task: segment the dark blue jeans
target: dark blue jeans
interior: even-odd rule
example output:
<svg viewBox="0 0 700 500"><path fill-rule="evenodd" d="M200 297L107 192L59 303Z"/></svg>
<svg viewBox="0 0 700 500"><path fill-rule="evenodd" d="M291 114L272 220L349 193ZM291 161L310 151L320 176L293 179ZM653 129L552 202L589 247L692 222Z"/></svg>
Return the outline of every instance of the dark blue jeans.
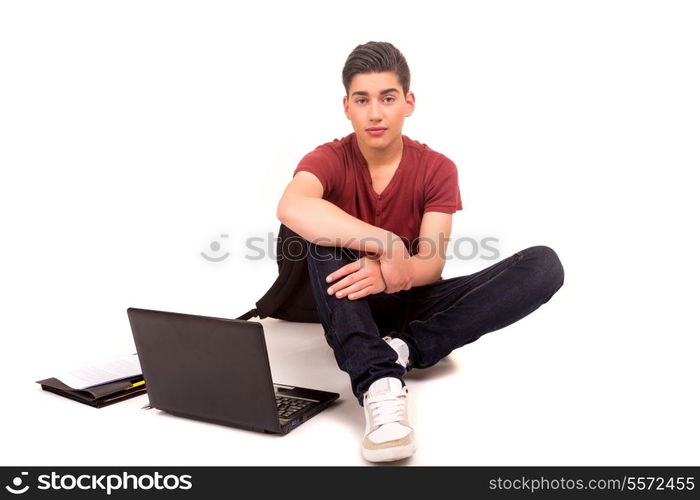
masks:
<svg viewBox="0 0 700 500"><path fill-rule="evenodd" d="M326 339L333 350L338 366L349 375L353 391L361 405L363 395L374 381L384 377L395 377L403 380L405 369L396 363L397 354L381 337L388 335L402 339L408 345L413 368L423 369L434 365L455 349L474 341L483 335L511 324L526 316L548 301L563 284L564 270L556 253L547 246L534 246L523 250L485 269L470 275L443 280L391 294L382 293L355 300L328 295L327 275L358 258L358 253L346 248L326 247L308 243L307 259L311 285Z"/></svg>

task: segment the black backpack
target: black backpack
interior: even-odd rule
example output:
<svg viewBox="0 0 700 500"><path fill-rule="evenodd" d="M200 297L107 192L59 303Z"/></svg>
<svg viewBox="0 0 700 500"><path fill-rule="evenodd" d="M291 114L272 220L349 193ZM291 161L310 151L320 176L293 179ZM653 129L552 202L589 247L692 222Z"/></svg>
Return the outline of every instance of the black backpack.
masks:
<svg viewBox="0 0 700 500"><path fill-rule="evenodd" d="M299 235L281 223L276 245L276 256L278 267L278 277L270 288L256 303L254 308L236 319L247 320L253 317L265 318L270 317L288 321L314 323L320 322L310 284L306 259L304 256L306 252L306 241Z"/></svg>

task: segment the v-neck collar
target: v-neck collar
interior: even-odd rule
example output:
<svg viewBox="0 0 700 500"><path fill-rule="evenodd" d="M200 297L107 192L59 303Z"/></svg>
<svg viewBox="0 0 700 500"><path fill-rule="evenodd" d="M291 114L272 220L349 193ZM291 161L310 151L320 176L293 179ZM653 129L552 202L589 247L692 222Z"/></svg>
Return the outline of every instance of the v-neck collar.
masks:
<svg viewBox="0 0 700 500"><path fill-rule="evenodd" d="M363 175L369 187L369 191L375 199L380 199L385 198L391 191L397 182L397 178L402 171L402 167L406 160L406 152L407 138L402 134L402 146L403 146L401 158L398 166L389 182L379 195L376 191L373 186L371 175L369 171L368 164L361 151L358 144L356 133L353 132L351 142L356 155L362 166Z"/></svg>

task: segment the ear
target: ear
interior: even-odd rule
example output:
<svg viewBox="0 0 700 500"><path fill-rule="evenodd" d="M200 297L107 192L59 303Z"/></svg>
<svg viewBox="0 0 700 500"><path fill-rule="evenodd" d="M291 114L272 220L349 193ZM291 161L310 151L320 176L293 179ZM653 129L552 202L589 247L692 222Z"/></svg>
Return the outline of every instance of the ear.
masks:
<svg viewBox="0 0 700 500"><path fill-rule="evenodd" d="M409 91L406 96L405 101L406 99L406 111L404 115L406 117L407 117L411 116L415 108L415 96L413 92Z"/></svg>
<svg viewBox="0 0 700 500"><path fill-rule="evenodd" d="M348 120L349 118L350 120L349 111L349 102L347 96L344 96L343 99L343 106L344 112Z"/></svg>

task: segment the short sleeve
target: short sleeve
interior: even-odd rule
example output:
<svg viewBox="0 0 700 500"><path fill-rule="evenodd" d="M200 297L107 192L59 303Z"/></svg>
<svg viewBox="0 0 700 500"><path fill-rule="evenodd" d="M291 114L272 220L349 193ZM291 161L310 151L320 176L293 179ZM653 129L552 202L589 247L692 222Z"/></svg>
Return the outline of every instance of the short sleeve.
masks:
<svg viewBox="0 0 700 500"><path fill-rule="evenodd" d="M441 155L441 161L437 162L432 170L428 172L425 195L424 212L430 211L447 213L451 214L462 209L462 204L458 180L458 173L456 165L446 157Z"/></svg>
<svg viewBox="0 0 700 500"><path fill-rule="evenodd" d="M324 146L320 146L313 151L305 155L300 161L294 172L294 175L301 171L306 171L315 175L319 180L323 187L323 198L328 200L337 189L338 184L342 177L342 165L337 155L329 148Z"/></svg>

